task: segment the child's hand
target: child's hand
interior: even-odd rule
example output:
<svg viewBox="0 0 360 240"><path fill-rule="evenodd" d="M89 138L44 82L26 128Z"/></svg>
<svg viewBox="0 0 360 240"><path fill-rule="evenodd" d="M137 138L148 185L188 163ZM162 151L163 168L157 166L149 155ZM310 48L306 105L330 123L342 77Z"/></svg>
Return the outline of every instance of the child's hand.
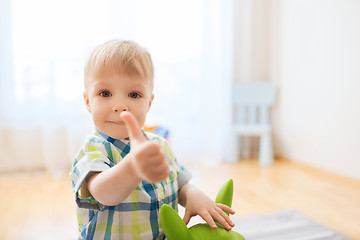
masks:
<svg viewBox="0 0 360 240"><path fill-rule="evenodd" d="M225 229L229 230L236 225L230 220L230 218L223 210L227 211L231 214L235 214L235 211L226 205L218 203L216 203L213 201L203 193L195 188L196 187L189 186L188 192L187 196L185 213L183 219L186 225L189 223L191 217L196 215L200 215L206 222L211 228L216 229L217 227L214 221L215 220L222 225Z"/></svg>
<svg viewBox="0 0 360 240"><path fill-rule="evenodd" d="M133 164L135 170L140 178L145 180L151 183L164 180L169 175L168 164L166 160L165 156L161 151L159 144L150 141L146 138L141 130L137 120L134 115L129 112L123 112L119 115L124 122L128 130L131 146L130 154Z"/></svg>

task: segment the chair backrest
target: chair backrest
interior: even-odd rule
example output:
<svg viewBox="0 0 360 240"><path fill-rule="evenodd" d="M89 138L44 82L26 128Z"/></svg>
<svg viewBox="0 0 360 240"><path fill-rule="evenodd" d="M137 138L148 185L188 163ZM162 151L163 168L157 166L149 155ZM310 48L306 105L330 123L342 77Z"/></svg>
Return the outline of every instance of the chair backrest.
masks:
<svg viewBox="0 0 360 240"><path fill-rule="evenodd" d="M267 124L269 121L268 117L269 115L269 108L274 105L275 97L275 84L268 82L235 82L234 84L233 93L235 109L235 122L238 124Z"/></svg>

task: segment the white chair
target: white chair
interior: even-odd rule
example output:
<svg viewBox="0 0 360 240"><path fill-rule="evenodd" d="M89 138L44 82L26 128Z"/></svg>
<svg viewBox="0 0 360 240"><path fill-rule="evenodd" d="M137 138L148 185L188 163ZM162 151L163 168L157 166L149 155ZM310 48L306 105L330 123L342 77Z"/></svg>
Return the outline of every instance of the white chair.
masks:
<svg viewBox="0 0 360 240"><path fill-rule="evenodd" d="M260 136L259 149L259 163L264 166L273 164L272 129L269 120L269 109L273 106L275 98L275 85L269 82L234 82L233 97L235 109L233 131L233 159L234 163L240 156L241 144L241 136Z"/></svg>

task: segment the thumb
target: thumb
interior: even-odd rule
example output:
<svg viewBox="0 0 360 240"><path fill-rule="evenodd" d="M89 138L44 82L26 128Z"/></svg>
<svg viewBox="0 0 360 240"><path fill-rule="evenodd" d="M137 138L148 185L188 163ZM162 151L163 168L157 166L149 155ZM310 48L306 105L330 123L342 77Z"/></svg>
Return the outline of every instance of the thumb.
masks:
<svg viewBox="0 0 360 240"><path fill-rule="evenodd" d="M134 115L132 113L125 111L120 114L120 117L124 122L127 128L130 141L137 141L142 142L146 141L146 138L142 132L138 122Z"/></svg>
<svg viewBox="0 0 360 240"><path fill-rule="evenodd" d="M189 210L188 212L185 208L185 213L183 219L184 223L187 225L189 223L191 216L189 212Z"/></svg>

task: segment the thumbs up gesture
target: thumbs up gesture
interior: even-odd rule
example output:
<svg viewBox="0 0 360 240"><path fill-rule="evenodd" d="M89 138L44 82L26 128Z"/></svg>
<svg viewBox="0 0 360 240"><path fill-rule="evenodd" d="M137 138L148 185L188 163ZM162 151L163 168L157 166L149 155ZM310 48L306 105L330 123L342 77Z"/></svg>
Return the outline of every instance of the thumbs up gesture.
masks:
<svg viewBox="0 0 360 240"><path fill-rule="evenodd" d="M134 167L135 171L140 178L149 182L152 183L166 179L169 174L168 165L167 161L164 154L161 150L159 143L149 141L144 135L140 128L139 124L137 120L133 114L125 111L120 114L120 116L127 128L131 145L131 149L129 154Z"/></svg>

